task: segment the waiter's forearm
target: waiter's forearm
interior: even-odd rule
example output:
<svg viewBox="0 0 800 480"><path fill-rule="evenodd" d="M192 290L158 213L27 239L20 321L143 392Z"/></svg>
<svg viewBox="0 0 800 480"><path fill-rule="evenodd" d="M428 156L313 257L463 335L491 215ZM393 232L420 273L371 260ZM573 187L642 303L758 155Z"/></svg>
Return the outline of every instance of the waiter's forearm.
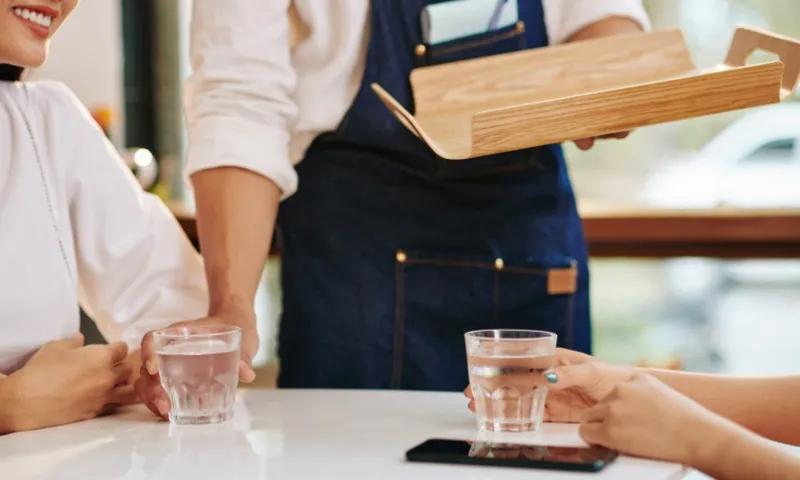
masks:
<svg viewBox="0 0 800 480"><path fill-rule="evenodd" d="M258 174L231 166L200 171L191 176L196 201L198 234L205 265L210 297L210 314L214 315L229 309L252 309L255 296L269 252L280 199L280 190L272 181Z"/></svg>
<svg viewBox="0 0 800 480"><path fill-rule="evenodd" d="M612 35L637 32L643 30L643 27L636 21L628 17L616 16L612 16L598 21L588 25L578 31L569 37L568 42L584 40Z"/></svg>

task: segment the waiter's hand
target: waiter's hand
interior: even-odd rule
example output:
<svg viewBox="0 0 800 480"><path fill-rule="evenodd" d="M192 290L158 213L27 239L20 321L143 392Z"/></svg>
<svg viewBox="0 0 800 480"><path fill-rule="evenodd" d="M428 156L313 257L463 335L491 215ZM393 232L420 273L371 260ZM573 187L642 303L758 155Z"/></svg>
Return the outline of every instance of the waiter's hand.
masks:
<svg viewBox="0 0 800 480"><path fill-rule="evenodd" d="M241 351L241 357L239 367L239 381L243 383L251 383L255 378L255 374L252 368L252 361L258 349L259 341L256 325L255 314L251 311L235 310L237 311L221 311L213 315L200 319L181 322L172 325L173 327L188 326L221 325L231 325L242 328ZM168 415L170 407L169 398L161 385L152 333L152 331L143 337L141 350L142 358L141 374L135 385L138 395L153 413L165 419Z"/></svg>
<svg viewBox="0 0 800 480"><path fill-rule="evenodd" d="M574 142L578 148L584 151L591 149L594 145L597 139L623 139L629 136L630 131L625 131L599 136L576 140Z"/></svg>

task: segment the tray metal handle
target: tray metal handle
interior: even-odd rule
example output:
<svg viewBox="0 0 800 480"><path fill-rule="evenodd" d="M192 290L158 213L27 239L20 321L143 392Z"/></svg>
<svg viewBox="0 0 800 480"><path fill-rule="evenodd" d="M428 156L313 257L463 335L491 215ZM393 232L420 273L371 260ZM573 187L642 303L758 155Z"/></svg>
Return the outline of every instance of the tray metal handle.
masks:
<svg viewBox="0 0 800 480"><path fill-rule="evenodd" d="M781 98L783 99L793 95L800 82L800 42L789 37L779 35L748 26L739 26L735 31L725 64L734 67L740 67L746 65L748 59L755 50L763 50L777 55L784 66L781 88Z"/></svg>

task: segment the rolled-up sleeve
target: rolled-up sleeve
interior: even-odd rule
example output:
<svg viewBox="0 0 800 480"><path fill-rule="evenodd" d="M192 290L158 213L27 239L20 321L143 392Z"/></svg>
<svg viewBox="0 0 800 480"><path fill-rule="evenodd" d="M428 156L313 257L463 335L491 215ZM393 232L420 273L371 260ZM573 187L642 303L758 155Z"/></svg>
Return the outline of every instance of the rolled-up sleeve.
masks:
<svg viewBox="0 0 800 480"><path fill-rule="evenodd" d="M563 43L578 31L591 24L609 17L625 17L630 18L640 24L644 30L649 30L651 26L649 18L641 0L544 0L545 13L550 43L555 44Z"/></svg>
<svg viewBox="0 0 800 480"><path fill-rule="evenodd" d="M272 180L281 190L284 198L295 192L297 185L297 176L289 155L290 132L297 116L297 107L293 97L296 84L296 76L291 61L290 47L289 0L194 0L191 24L190 54L193 71L186 83L183 97L189 141L185 172L188 177L198 171L220 167L238 167L258 173Z"/></svg>

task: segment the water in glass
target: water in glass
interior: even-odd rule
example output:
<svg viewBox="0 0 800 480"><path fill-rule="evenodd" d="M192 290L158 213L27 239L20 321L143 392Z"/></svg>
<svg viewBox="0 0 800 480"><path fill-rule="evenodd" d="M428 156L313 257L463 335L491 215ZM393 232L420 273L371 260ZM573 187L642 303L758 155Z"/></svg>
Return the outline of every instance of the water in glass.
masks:
<svg viewBox="0 0 800 480"><path fill-rule="evenodd" d="M501 431L515 432L537 430L540 426L543 418L548 389L542 375L553 366L555 350L555 335L545 331L540 334L554 335L528 339L516 338L505 339L500 337L493 339L467 340L468 353L467 358L469 378L475 402L476 413L479 430L496 432Z"/></svg>
<svg viewBox="0 0 800 480"><path fill-rule="evenodd" d="M232 415L238 381L238 367L240 356L238 341L234 346L221 340L209 339L194 342L187 340L164 345L157 349L158 362L161 382L171 401L170 421L177 424L197 424L216 423L228 420Z"/></svg>

